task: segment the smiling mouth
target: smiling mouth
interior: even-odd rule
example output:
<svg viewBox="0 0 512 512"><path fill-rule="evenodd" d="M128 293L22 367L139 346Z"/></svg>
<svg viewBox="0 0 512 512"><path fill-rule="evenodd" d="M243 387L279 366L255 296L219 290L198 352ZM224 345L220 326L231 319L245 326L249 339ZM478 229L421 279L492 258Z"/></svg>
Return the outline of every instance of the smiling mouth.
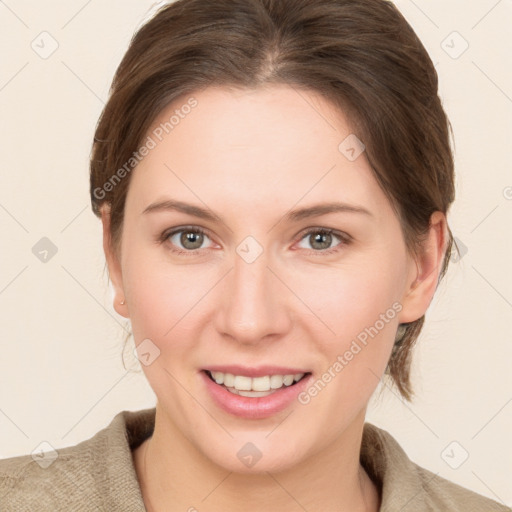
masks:
<svg viewBox="0 0 512 512"><path fill-rule="evenodd" d="M281 375L269 375L258 377L251 377L240 375L235 375L218 371L214 371L204 370L210 379L220 386L234 394L246 397L262 397L267 396L287 387L292 387L303 379L311 374L311 372Z"/></svg>

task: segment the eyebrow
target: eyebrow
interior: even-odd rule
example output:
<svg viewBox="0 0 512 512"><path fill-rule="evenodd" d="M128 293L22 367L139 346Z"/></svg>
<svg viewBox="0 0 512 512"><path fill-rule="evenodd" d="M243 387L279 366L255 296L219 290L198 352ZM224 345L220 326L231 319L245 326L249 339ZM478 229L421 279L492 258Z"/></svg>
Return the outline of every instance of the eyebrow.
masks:
<svg viewBox="0 0 512 512"><path fill-rule="evenodd" d="M214 214L211 210L180 201L171 199L153 203L146 207L142 213L142 214L146 214L154 212L173 211L177 211L210 221L221 221L220 217Z"/></svg>
<svg viewBox="0 0 512 512"><path fill-rule="evenodd" d="M324 203L311 206L290 211L284 217L286 220L297 221L307 218L319 216L331 213L361 213L370 216L374 216L370 211L363 207L339 202L333 202L329 203Z"/></svg>
<svg viewBox="0 0 512 512"><path fill-rule="evenodd" d="M292 210L285 214L283 218L286 221L299 221L307 218L319 216L331 213L358 213L373 216L371 212L364 207L340 202L329 202ZM145 208L142 214L147 214L155 212L176 211L191 215L209 221L223 221L220 217L214 213L210 209L171 199L157 202L151 204Z"/></svg>

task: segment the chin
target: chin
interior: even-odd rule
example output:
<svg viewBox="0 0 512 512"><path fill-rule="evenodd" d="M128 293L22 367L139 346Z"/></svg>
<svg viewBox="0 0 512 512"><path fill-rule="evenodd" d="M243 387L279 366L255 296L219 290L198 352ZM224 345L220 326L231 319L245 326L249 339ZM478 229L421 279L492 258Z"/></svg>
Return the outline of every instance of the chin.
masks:
<svg viewBox="0 0 512 512"><path fill-rule="evenodd" d="M293 440L290 435L273 439L267 430L263 432L250 432L240 433L222 442L214 441L208 446L198 447L207 458L214 464L228 471L235 473L260 475L268 472L277 473L288 470L299 463L306 455L303 451L305 441ZM209 435L205 433L201 440L207 439Z"/></svg>

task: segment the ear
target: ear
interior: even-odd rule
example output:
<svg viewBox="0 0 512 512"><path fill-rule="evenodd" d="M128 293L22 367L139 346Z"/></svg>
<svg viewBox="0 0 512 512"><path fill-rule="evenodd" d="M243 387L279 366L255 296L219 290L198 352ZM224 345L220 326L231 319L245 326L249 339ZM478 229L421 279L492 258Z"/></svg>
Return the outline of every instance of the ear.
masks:
<svg viewBox="0 0 512 512"><path fill-rule="evenodd" d="M129 314L127 304L121 304L121 302L125 301L125 296L122 278L122 273L120 261L113 246L110 226L111 222L110 211L110 205L104 203L100 208L103 228L103 246L108 268L109 277L112 283L114 290L114 308L117 313L126 318L129 318Z"/></svg>
<svg viewBox="0 0 512 512"><path fill-rule="evenodd" d="M428 235L422 246L421 253L412 262L411 269L402 303L403 308L400 314L400 323L410 323L422 317L427 310L432 300L438 284L439 275L443 264L448 236L446 215L439 211L435 211L431 217Z"/></svg>

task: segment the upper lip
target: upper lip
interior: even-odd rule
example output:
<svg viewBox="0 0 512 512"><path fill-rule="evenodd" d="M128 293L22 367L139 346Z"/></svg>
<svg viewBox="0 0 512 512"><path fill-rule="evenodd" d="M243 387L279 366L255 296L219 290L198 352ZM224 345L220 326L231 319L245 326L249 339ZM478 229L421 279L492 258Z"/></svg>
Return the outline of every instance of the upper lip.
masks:
<svg viewBox="0 0 512 512"><path fill-rule="evenodd" d="M250 367L239 365L213 365L203 369L207 371L227 373L235 375L251 377L261 377L269 375L292 375L309 373L309 371L304 369L270 365L265 365L254 367Z"/></svg>

